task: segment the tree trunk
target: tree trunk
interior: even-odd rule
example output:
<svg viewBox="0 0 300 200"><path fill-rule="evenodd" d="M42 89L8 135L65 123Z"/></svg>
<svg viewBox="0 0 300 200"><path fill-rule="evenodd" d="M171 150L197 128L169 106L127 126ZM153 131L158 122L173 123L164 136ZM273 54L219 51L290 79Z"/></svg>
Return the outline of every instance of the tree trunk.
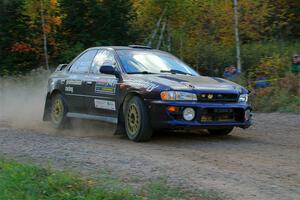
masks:
<svg viewBox="0 0 300 200"><path fill-rule="evenodd" d="M161 44L163 39L163 35L165 30L166 25L166 21L164 21L162 27L159 39L157 44L156 49L160 49Z"/></svg>
<svg viewBox="0 0 300 200"><path fill-rule="evenodd" d="M165 8L162 13L156 24L156 27L153 32L148 43L147 42L147 46L150 46L151 48L152 44L152 43L157 34L159 28L163 17L166 11L166 8Z"/></svg>
<svg viewBox="0 0 300 200"><path fill-rule="evenodd" d="M45 25L44 12L43 0L41 0L41 20L42 24L43 38L44 53L45 61L45 65L47 70L49 69L48 58L47 40L47 34L45 29Z"/></svg>

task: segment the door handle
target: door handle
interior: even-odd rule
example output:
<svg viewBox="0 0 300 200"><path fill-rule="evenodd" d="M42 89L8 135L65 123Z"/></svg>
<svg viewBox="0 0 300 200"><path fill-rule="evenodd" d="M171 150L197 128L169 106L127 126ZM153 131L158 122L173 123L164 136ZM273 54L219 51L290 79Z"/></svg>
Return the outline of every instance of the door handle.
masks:
<svg viewBox="0 0 300 200"><path fill-rule="evenodd" d="M88 85L92 85L92 81L86 81L87 86Z"/></svg>

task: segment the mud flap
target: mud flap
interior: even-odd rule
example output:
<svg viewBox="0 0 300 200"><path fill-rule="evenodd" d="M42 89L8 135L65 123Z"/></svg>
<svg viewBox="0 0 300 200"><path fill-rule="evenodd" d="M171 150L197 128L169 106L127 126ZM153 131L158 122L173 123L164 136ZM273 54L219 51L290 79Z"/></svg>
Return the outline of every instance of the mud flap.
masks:
<svg viewBox="0 0 300 200"><path fill-rule="evenodd" d="M46 97L45 105L44 106L43 121L50 121L50 112L51 100L49 92Z"/></svg>

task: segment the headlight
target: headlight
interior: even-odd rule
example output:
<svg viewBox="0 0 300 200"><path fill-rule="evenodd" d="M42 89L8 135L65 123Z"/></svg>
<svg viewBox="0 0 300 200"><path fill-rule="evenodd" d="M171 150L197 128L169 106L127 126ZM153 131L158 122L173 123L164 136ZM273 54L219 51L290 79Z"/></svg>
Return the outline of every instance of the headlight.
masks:
<svg viewBox="0 0 300 200"><path fill-rule="evenodd" d="M197 99L197 98L196 94L195 94L188 92L172 91L162 91L160 95L162 100L171 101L179 100L180 101L196 101Z"/></svg>
<svg viewBox="0 0 300 200"><path fill-rule="evenodd" d="M239 97L239 102L242 102L247 103L248 101L248 94L241 94Z"/></svg>

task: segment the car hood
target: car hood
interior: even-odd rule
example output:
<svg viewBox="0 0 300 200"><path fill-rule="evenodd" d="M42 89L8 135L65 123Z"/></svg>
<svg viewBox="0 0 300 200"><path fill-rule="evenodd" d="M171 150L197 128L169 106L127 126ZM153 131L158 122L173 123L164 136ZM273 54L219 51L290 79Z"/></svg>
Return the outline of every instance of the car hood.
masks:
<svg viewBox="0 0 300 200"><path fill-rule="evenodd" d="M130 75L132 83L136 82L145 83L145 85L152 85L152 88L159 88L163 90L183 90L202 91L214 92L235 93L245 93L249 92L246 89L239 85L230 81L220 78L214 77L200 76L196 76L173 74L168 74L164 75L160 74L161 75Z"/></svg>

